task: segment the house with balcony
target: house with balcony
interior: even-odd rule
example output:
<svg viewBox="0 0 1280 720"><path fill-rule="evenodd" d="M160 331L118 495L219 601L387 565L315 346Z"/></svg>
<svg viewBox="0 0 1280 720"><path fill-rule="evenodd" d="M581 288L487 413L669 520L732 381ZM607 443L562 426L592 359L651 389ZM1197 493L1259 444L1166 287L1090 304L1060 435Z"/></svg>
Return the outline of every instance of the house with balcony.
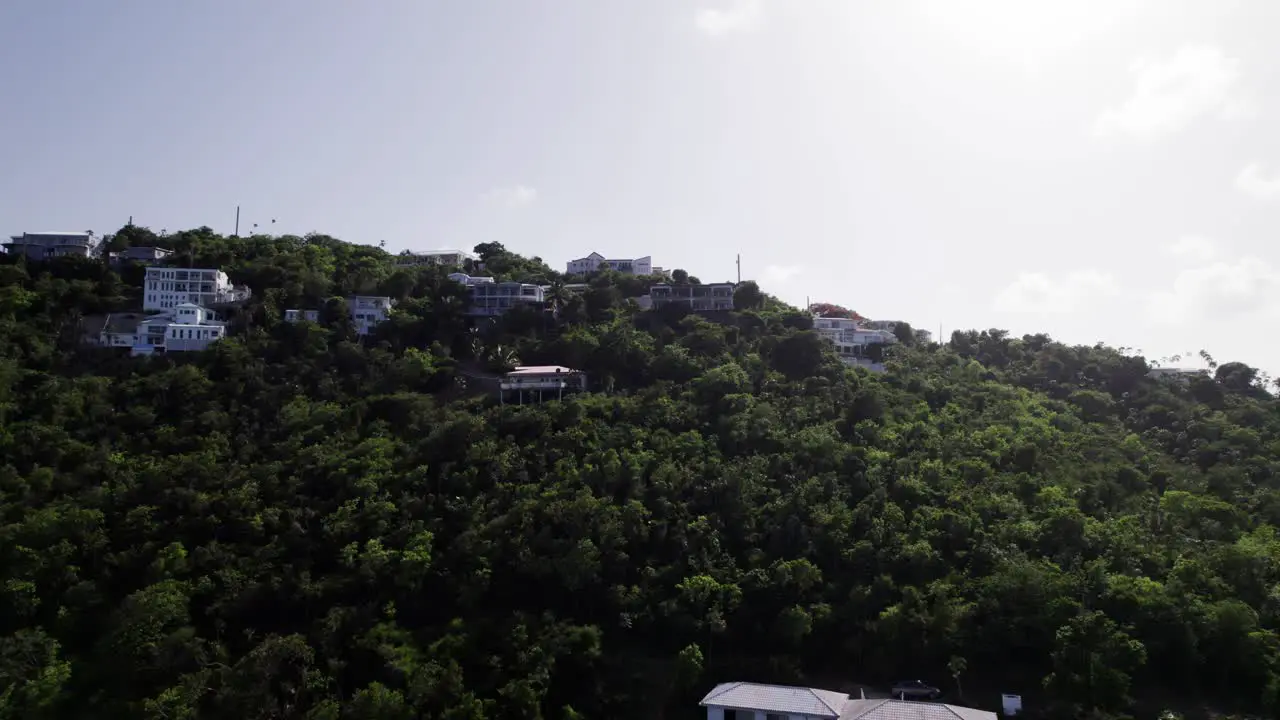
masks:
<svg viewBox="0 0 1280 720"><path fill-rule="evenodd" d="M700 704L707 712L707 720L997 720L994 712L949 704L885 699L850 698L849 694L814 688L737 682L719 684L705 696Z"/></svg>
<svg viewBox="0 0 1280 720"><path fill-rule="evenodd" d="M599 271L604 264L611 269L623 274L640 275L645 276L664 272L661 267L654 267L650 256L632 259L608 258L593 251L589 256L567 262L567 274L573 275L586 274Z"/></svg>
<svg viewBox="0 0 1280 720"><path fill-rule="evenodd" d="M651 286L649 294L650 302L654 309L675 305L683 306L695 311L715 311L730 310L734 308L733 300L735 283L712 283L710 284L662 284Z"/></svg>
<svg viewBox="0 0 1280 720"><path fill-rule="evenodd" d="M887 346L898 342L896 335L890 330L867 327L867 321L859 318L839 317L814 317L814 330L834 345L837 356L848 365L865 367L873 371L880 372L884 370L883 365L872 358L869 348L874 345Z"/></svg>
<svg viewBox="0 0 1280 720"><path fill-rule="evenodd" d="M216 269L201 268L147 267L143 288L143 310L168 311L187 303L205 307L240 302L248 299L250 292L246 286L232 286L226 273Z"/></svg>
<svg viewBox="0 0 1280 720"><path fill-rule="evenodd" d="M500 402L512 401L521 404L552 399L562 399L565 394L584 391L586 387L586 373L563 366L520 366L502 376L499 381L498 392Z"/></svg>
<svg viewBox="0 0 1280 720"><path fill-rule="evenodd" d="M46 260L62 257L91 257L97 250L101 241L90 231L83 232L43 232L29 233L25 232L20 235L11 236L9 242L3 243L6 253L13 255L21 255L31 260Z"/></svg>
<svg viewBox="0 0 1280 720"><path fill-rule="evenodd" d="M105 347L128 348L133 356L172 352L188 352L205 350L214 342L226 336L225 322L213 311L190 303L181 303L172 309L156 314L128 313L115 313L108 315L99 336L99 344Z"/></svg>
<svg viewBox="0 0 1280 720"><path fill-rule="evenodd" d="M482 282L477 278L471 278L472 282L467 282L470 298L467 314L476 317L490 317L502 315L518 306L527 306L542 310L545 306L545 290L537 284L514 282L494 282L489 278Z"/></svg>
<svg viewBox="0 0 1280 720"><path fill-rule="evenodd" d="M437 265L447 267L465 267L468 261L474 263L479 262L479 257L474 253L458 249L441 249L418 252L405 250L395 257L395 265L402 267L412 267L428 265Z"/></svg>

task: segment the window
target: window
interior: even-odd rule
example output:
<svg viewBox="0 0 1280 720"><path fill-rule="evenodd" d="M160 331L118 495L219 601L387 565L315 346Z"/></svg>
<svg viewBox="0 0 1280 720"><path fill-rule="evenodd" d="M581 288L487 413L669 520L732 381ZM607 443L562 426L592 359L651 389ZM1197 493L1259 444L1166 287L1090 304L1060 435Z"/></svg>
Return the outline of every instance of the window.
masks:
<svg viewBox="0 0 1280 720"><path fill-rule="evenodd" d="M774 713L766 713L766 720L788 720L788 716L784 714Z"/></svg>

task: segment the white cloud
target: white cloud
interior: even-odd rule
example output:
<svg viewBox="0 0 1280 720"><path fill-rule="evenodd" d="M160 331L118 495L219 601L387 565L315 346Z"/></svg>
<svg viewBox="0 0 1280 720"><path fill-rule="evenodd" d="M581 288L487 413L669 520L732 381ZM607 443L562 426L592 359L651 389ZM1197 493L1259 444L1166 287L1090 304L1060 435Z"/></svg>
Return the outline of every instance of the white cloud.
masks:
<svg viewBox="0 0 1280 720"><path fill-rule="evenodd" d="M1214 115L1226 119L1238 119L1252 114L1251 104L1244 94L1240 82L1240 60L1225 55L1220 48L1206 45L1191 45L1183 47L1165 60L1141 59L1133 63L1129 70L1135 85L1133 95L1121 105L1107 109L1098 117L1094 129L1096 134L1103 137L1126 135L1145 140L1155 140L1180 131L1199 117Z"/></svg>
<svg viewBox="0 0 1280 720"><path fill-rule="evenodd" d="M1175 276L1169 289L1151 293L1147 303L1148 315L1155 321L1168 324L1184 324L1189 327L1196 322L1269 318L1280 317L1280 269L1265 260L1254 257L1242 257L1232 261L1220 260L1194 268L1184 269Z"/></svg>
<svg viewBox="0 0 1280 720"><path fill-rule="evenodd" d="M1205 238L1197 236L1184 236L1168 248L1169 252L1174 256L1196 262L1207 262L1217 256L1217 247L1213 242Z"/></svg>
<svg viewBox="0 0 1280 720"><path fill-rule="evenodd" d="M1258 199L1267 200L1280 199L1280 171L1268 178L1264 175L1261 166L1257 163L1252 163L1243 169L1236 179L1236 187L1246 194Z"/></svg>
<svg viewBox="0 0 1280 720"><path fill-rule="evenodd" d="M1065 314L1076 310L1088 302L1118 294L1118 287L1113 276L1092 269L1073 272L1057 278L1041 273L1022 273L1008 286L995 296L994 303L996 309L1009 312L1040 314Z"/></svg>
<svg viewBox="0 0 1280 720"><path fill-rule="evenodd" d="M536 201L538 193L536 189L525 185L518 185L509 187L495 188L486 195L490 200L510 209L520 208L530 206Z"/></svg>
<svg viewBox="0 0 1280 720"><path fill-rule="evenodd" d="M802 270L801 266L791 265L787 266L773 265L768 265L762 273L760 281L762 285L779 284L783 284L792 278L797 276ZM767 291L767 287L763 288Z"/></svg>
<svg viewBox="0 0 1280 720"><path fill-rule="evenodd" d="M711 8L704 8L697 11L694 18L694 23L699 30L712 37L718 37L740 32L750 31L758 27L763 18L763 0L733 0L729 6L721 9Z"/></svg>

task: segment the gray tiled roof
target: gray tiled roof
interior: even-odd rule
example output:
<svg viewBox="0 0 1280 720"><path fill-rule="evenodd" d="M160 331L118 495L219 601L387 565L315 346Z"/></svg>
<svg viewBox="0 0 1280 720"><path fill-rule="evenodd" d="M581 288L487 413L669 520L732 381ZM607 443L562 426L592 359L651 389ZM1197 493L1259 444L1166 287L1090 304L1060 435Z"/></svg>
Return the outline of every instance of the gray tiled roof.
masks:
<svg viewBox="0 0 1280 720"><path fill-rule="evenodd" d="M848 698L846 694L803 687L770 685L740 682L719 684L699 704L760 711L832 718L838 718Z"/></svg>
<svg viewBox="0 0 1280 720"><path fill-rule="evenodd" d="M844 707L838 720L996 720L996 713L966 707L935 703L877 699L860 699L849 701Z"/></svg>

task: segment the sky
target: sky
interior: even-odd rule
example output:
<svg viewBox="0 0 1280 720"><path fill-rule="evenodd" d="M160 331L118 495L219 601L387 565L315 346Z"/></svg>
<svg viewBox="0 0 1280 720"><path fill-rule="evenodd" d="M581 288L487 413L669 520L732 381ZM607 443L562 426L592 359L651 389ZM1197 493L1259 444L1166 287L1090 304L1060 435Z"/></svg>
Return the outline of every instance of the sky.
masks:
<svg viewBox="0 0 1280 720"><path fill-rule="evenodd" d="M1280 201L1280 3L1273 0L707 0L466 0L270 0L14 0L0 4L0 223L7 234L45 230L115 231L129 219L157 231L206 226L231 234L240 205L242 233L256 223L277 233L320 232L393 250L455 248L495 241L558 268L595 250L609 257L652 256L655 265L686 269L708 283L742 276L792 304L825 301L932 330L1003 328L1015 334L1043 332L1065 342L1132 348L1153 359L1205 349L1221 362L1237 359L1280 376Z"/></svg>

